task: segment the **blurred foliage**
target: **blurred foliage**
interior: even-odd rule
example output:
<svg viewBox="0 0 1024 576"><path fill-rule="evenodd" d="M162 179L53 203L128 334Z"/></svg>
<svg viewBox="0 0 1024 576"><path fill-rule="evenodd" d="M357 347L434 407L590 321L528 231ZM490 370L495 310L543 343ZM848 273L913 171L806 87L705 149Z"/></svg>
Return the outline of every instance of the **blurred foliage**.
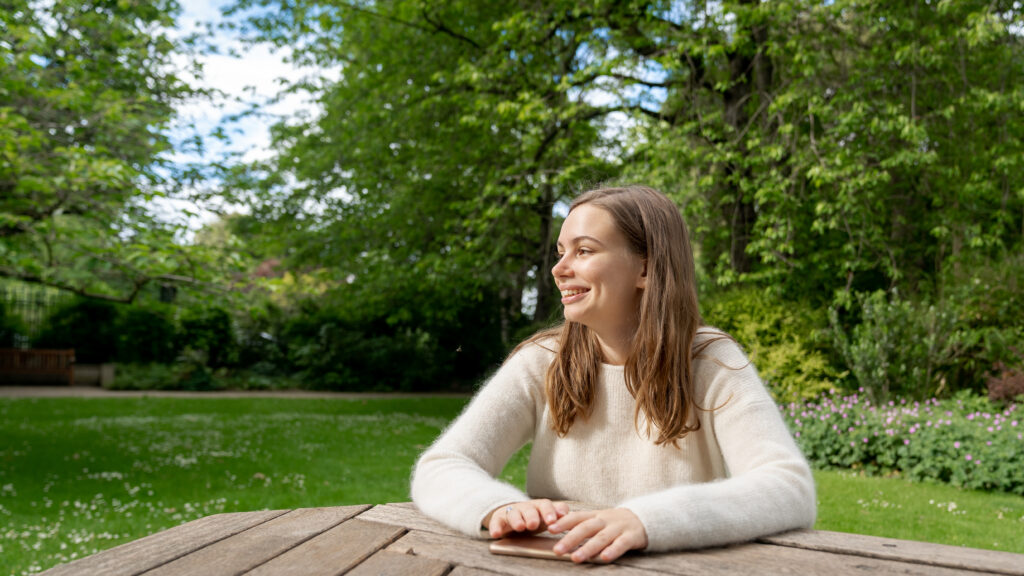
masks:
<svg viewBox="0 0 1024 576"><path fill-rule="evenodd" d="M271 131L273 155L177 169L166 157L174 105L198 93L172 61L194 64L197 38L167 33L179 11L174 0L140 3L61 0L46 7L18 0L1 17L0 68L0 274L108 299L133 300L155 281L182 286L173 323L177 344L143 334L170 333L170 326L139 311L117 351L134 362L165 361L173 351L193 387L213 386L219 372L246 370L269 377L297 375L310 388L414 390L472 386L519 338L558 317L558 296L549 274L555 237L568 200L578 191L603 182L641 182L660 188L677 200L694 234L706 318L736 336L780 399L801 398L836 384L864 387L870 395L929 395L982 387L996 365L1017 369L1024 313L1024 124L1013 121L1024 107L1024 11L1016 0L893 3L881 0L571 1L546 2L239 0L225 8L228 23L251 44L281 48L311 73L284 85L279 96L306 95L318 111L281 118ZM224 214L187 241L147 209L161 195L245 205L246 214ZM72 32L53 35L50 23Z"/></svg>
<svg viewBox="0 0 1024 576"><path fill-rule="evenodd" d="M180 320L179 339L179 347L186 350L186 354L192 363L213 368L225 367L235 363L237 352L236 336L231 315L224 309L217 307L196 307L184 310Z"/></svg>
<svg viewBox="0 0 1024 576"><path fill-rule="evenodd" d="M0 347L13 347L16 341L17 335L24 332L20 320L17 316L8 312L6 302L0 301Z"/></svg>
<svg viewBox="0 0 1024 576"><path fill-rule="evenodd" d="M805 302L788 301L758 288L748 287L720 291L702 299L702 316L707 324L726 331L745 349L777 401L786 402L811 398L836 387L842 372L832 361L833 354L827 334L827 320L824 311Z"/></svg>
<svg viewBox="0 0 1024 576"><path fill-rule="evenodd" d="M32 343L33 348L64 349L74 348L76 362L86 364L96 364L114 361L118 352L119 329L118 317L120 312L116 304L103 300L81 298L73 301L51 312L45 327Z"/></svg>
<svg viewBox="0 0 1024 576"><path fill-rule="evenodd" d="M117 361L123 363L168 363L174 361L178 353L177 328L166 309L128 307L121 312L118 321L118 338Z"/></svg>
<svg viewBox="0 0 1024 576"><path fill-rule="evenodd" d="M173 161L171 152L192 152L185 130L178 150L173 150L169 132L177 106L203 95L185 80L199 73L196 38L173 30L180 7L175 0L131 2L100 0L58 0L42 3L29 0L9 0L0 7L0 276L59 288L100 299L131 302L147 284L158 282L201 287L220 279L219 271L232 261L176 241L186 222L168 217L153 201L161 199L189 200L200 168Z"/></svg>

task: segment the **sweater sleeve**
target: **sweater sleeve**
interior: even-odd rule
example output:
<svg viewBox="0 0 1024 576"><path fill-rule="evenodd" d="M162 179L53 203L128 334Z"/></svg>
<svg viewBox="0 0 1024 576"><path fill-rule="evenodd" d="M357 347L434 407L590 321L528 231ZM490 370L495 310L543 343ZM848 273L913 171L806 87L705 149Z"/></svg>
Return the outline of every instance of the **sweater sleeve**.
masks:
<svg viewBox="0 0 1024 576"><path fill-rule="evenodd" d="M648 550L657 551L725 545L791 529L813 527L816 513L816 500L813 476L807 463L785 425L778 408L752 366L733 341L718 341L703 352L709 359L701 362L694 374L705 387L704 407L711 409L702 420L703 433L713 434L719 446L728 474L728 478L715 482L679 486L629 499L619 505L634 512L644 525L648 536Z"/></svg>
<svg viewBox="0 0 1024 576"><path fill-rule="evenodd" d="M411 499L423 513L460 532L477 537L481 536L481 522L488 513L502 505L530 499L523 491L496 478L510 457L532 437L537 417L536 411L537 377L542 384L545 367L542 349L530 344L512 356L477 394L463 412L421 456L414 469L411 482Z"/></svg>

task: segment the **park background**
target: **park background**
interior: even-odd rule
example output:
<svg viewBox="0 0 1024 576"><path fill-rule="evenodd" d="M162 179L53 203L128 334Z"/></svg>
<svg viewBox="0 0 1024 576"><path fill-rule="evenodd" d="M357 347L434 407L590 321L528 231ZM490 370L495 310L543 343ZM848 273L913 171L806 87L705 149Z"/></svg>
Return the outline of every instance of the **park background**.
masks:
<svg viewBox="0 0 1024 576"><path fill-rule="evenodd" d="M850 486L870 475L987 492L997 499L975 545L1024 551L1024 454L1018 406L1024 380L1024 12L1020 1L527 2L239 0L206 25L181 26L182 9L174 0L11 0L0 12L0 347L74 348L78 363L117 365L111 388L153 390L293 390L424 393L472 392L520 339L559 320L558 296L550 276L556 232L574 194L602 183L643 183L663 190L678 203L696 242L701 311L707 322L729 331L749 353L816 469L843 471L836 484ZM212 472L199 463L242 457L218 419L256 430L315 408L249 407L260 425L241 409L195 401L175 407L154 402L5 400L0 510L13 524L0 541L15 573L28 572L183 520L182 501L196 513L275 505L321 505L403 498L409 464L465 400L437 408L370 406L356 419L348 407L327 409L330 419L398 430L404 418L424 428L411 444L367 451L394 462L395 490L386 494L310 493L307 482L346 473L283 463L277 479L300 473L303 488L284 504L262 493L203 507L190 495L151 509L157 519L120 531L87 530L96 509L123 518L126 499L89 486L105 482L135 497L166 464L195 474L172 484L209 484ZM244 89L248 54L271 52L294 68L267 99ZM85 469L72 461L108 457L70 439L89 438L113 452L152 453L159 465L131 458ZM233 92L204 82L204 66L212 57L236 59ZM318 459L344 458L345 439L331 452L328 438L362 433L341 427L315 433ZM242 145L253 125L269 125L268 145L258 152ZM952 497L936 497L944 521L966 522ZM92 535L66 548L71 515ZM898 509L904 502L865 496L854 506ZM244 477L249 489L278 473L252 469ZM47 500L69 518L38 520ZM221 110L214 121L192 114L198 108ZM28 485L53 476L45 495ZM854 530L883 531L893 520Z"/></svg>

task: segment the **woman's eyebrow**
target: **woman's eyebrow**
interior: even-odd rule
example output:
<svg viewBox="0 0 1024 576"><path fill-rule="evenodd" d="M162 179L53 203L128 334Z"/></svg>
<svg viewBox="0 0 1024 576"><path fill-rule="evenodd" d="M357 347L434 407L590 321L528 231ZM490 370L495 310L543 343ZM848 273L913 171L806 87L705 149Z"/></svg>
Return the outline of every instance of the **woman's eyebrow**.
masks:
<svg viewBox="0 0 1024 576"><path fill-rule="evenodd" d="M603 242L594 237L585 235L574 237L570 242L571 245L577 245L580 243L585 241L594 243L600 246L604 246ZM557 241L557 247L562 247L563 245L561 241Z"/></svg>

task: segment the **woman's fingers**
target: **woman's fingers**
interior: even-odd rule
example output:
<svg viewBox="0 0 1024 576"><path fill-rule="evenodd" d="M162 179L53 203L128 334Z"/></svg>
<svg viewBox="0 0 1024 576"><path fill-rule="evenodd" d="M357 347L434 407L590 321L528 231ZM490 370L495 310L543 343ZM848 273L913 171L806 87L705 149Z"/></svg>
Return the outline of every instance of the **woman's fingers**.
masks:
<svg viewBox="0 0 1024 576"><path fill-rule="evenodd" d="M628 551L635 548L631 540L624 535L617 538L608 546L598 554L599 558L604 562L611 562L618 558Z"/></svg>
<svg viewBox="0 0 1024 576"><path fill-rule="evenodd" d="M544 526L550 525L558 521L558 519L568 513L568 504L561 502L554 503L547 499L536 501L537 505L537 509ZM539 526L532 529L541 527Z"/></svg>
<svg viewBox="0 0 1024 576"><path fill-rule="evenodd" d="M498 538L512 532L539 531L569 512L568 504L561 502L554 503L546 499L540 499L511 504L497 508L492 512L487 526L491 537Z"/></svg>
<svg viewBox="0 0 1024 576"><path fill-rule="evenodd" d="M542 524L540 513L536 506L524 506L518 508L523 521L522 528L516 527L517 531L530 531L537 530Z"/></svg>
<svg viewBox="0 0 1024 576"><path fill-rule="evenodd" d="M598 556L604 562L611 562L630 549L641 549L647 547L647 538L645 529L635 514L626 509L612 509L593 512L580 512L568 514L549 528L552 532L569 531L553 549L558 554L571 553L571 559L575 562L582 562Z"/></svg>

